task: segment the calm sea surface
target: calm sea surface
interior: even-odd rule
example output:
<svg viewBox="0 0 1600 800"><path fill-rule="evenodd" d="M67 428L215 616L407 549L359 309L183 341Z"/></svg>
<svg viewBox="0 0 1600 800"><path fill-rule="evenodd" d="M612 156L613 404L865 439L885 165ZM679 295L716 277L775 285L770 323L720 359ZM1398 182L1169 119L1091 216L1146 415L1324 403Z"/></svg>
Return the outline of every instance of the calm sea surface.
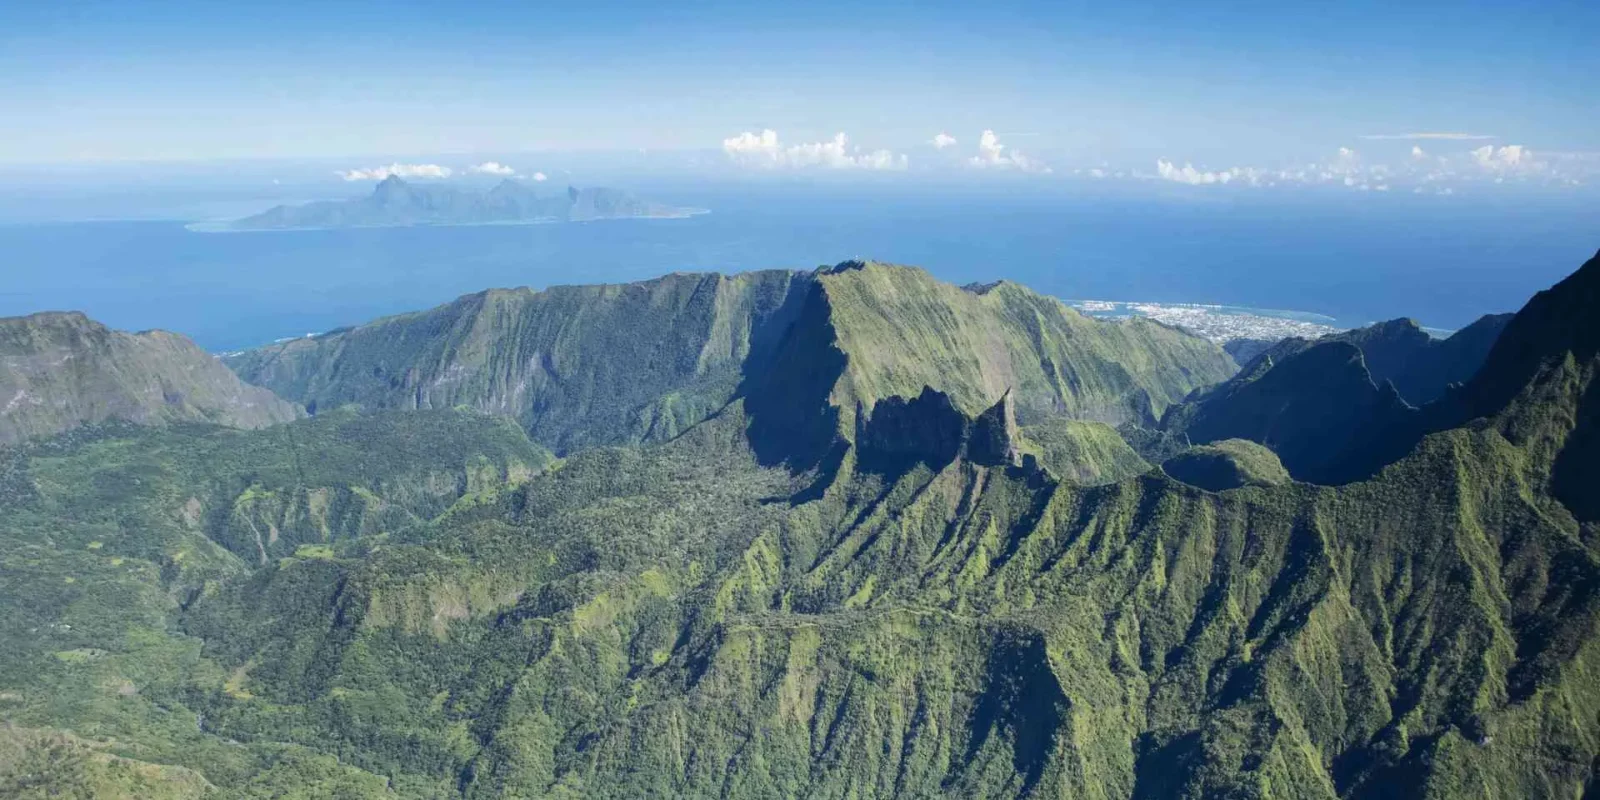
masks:
<svg viewBox="0 0 1600 800"><path fill-rule="evenodd" d="M1322 313L1352 325L1404 315L1443 329L1462 326L1482 313L1515 310L1529 295L1568 274L1600 247L1600 215L1572 204L1429 198L1274 198L1265 193L1219 201L1180 197L1077 197L1060 194L985 194L769 187L742 191L687 192L655 199L710 208L714 213L685 220L629 220L559 225L447 227L225 234L190 233L180 221L0 224L0 316L50 309L78 309L119 329L165 328L187 333L211 350L231 350L437 304L486 287L632 281L676 270L738 271L772 267L806 268L859 256L920 265L956 283L1007 277L1062 298L1214 303Z"/></svg>

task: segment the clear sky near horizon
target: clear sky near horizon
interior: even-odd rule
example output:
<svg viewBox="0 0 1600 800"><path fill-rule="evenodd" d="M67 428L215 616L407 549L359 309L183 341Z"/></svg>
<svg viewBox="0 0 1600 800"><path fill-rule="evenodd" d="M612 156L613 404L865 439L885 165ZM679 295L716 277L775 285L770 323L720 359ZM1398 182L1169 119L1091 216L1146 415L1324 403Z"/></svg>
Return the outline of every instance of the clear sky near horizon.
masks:
<svg viewBox="0 0 1600 800"><path fill-rule="evenodd" d="M1600 9L1598 2L962 2L281 2L0 2L0 240L9 256L0 283L0 314L78 307L117 326L178 328L216 349L237 347L429 305L487 286L635 280L671 270L814 266L859 255L917 264L950 281L1015 279L1062 297L1220 303L1321 312L1353 325L1405 314L1447 329L1517 306L1592 254L1600 238ZM186 232L183 222L245 216L279 204L366 196L386 176L479 186L512 177L560 191L567 185L620 187L652 200L711 209L705 218L598 225L300 232L233 238Z"/></svg>
<svg viewBox="0 0 1600 800"><path fill-rule="evenodd" d="M737 134L776 131L779 153L792 146L827 145L838 131L848 133L847 152L910 154L912 167L935 162L933 136L945 133L962 162L1022 151L1063 166L1175 164L1172 179L1199 184L1213 171L1328 160L1343 146L1368 158L1401 159L1417 145L1431 154L1510 144L1582 163L1600 154L1600 4L1589 2L1108 3L824 2L807 3L347 3L77 2L0 4L0 163L306 158L384 154L607 150L716 150ZM1207 167L1187 177L1176 169L1191 162ZM986 129L1004 149L983 150Z"/></svg>

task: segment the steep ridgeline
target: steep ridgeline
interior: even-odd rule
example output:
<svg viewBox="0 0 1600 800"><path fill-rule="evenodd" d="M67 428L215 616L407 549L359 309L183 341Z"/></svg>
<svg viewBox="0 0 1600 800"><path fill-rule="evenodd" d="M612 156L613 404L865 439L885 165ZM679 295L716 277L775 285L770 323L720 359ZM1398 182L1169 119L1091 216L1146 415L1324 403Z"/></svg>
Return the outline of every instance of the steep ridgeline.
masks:
<svg viewBox="0 0 1600 800"><path fill-rule="evenodd" d="M772 369L749 371L741 395L750 418L749 440L764 464L782 462L799 471L821 464L825 473L838 468L880 400L917 397L929 386L947 397L955 410L974 417L1005 397L1019 424L1061 444L1063 435L1083 438L1071 445L1083 451L1116 452L1097 445L1092 428L1039 428L1058 418L1118 425L1127 422L1149 425L1190 389L1219 381L1233 372L1232 362L1215 344L1148 320L1102 321L1084 317L1058 301L1009 282L963 288L939 282L920 269L869 262L849 262L821 271L774 356ZM1089 469L1090 483L1102 475L1125 476L1136 459ZM1019 447L1043 456L1047 449L1043 442L1021 443Z"/></svg>
<svg viewBox="0 0 1600 800"><path fill-rule="evenodd" d="M112 330L78 313L39 313L27 317L0 318L0 445L14 444L28 438L51 435L80 425L111 420L124 420L144 424L202 421L244 428L255 428L304 416L299 409L259 387L248 385L185 337L159 330L132 334Z"/></svg>
<svg viewBox="0 0 1600 800"><path fill-rule="evenodd" d="M1520 312L1469 385L1407 419L1429 419L1403 453L1370 479L1326 487L1287 479L1267 449L1235 440L1187 450L1159 469L1098 487L1059 480L1025 444L1028 394L1018 387L981 405L984 370L948 357L947 378L900 393L901 370L922 369L907 351L865 365L872 349L845 329L860 320L831 307L838 280L879 280L872 266L818 276L778 352L812 353L666 443L586 450L524 480L499 469L475 491L408 507L416 519L366 526L280 525L280 538L317 543L259 553L231 521L243 496L292 494L294 470L256 472L260 448L178 445L185 428L50 442L13 453L0 477L0 591L11 614L0 617L0 710L24 768L0 771L58 792L108 780L104 757L138 762L123 793L191 797L198 775L229 797L741 797L1464 798L1577 797L1593 789L1600 746L1600 537L1592 500L1600 394L1600 258ZM352 450L325 465L337 475L399 446L455 465L487 445L460 431L458 450L421 437L441 424L427 418L390 436L369 428L339 438ZM1363 366L1352 344L1317 345L1304 380ZM303 441L336 416L255 432L216 432L233 440ZM764 449L786 442L823 454L799 472ZM920 349L970 338L952 326ZM189 496L226 513L185 515ZM178 452L198 459L182 471L161 466ZM398 426L417 415L396 412L370 424ZM229 491L190 495L193 481ZM781 439L772 414L799 433ZM51 753L85 754L63 768ZM1109 391L1101 408L1130 408Z"/></svg>
<svg viewBox="0 0 1600 800"><path fill-rule="evenodd" d="M1271 353L1264 354L1233 379L1196 395L1166 415L1161 427L1198 445L1237 438L1265 445L1277 454L1285 468L1299 480L1328 484L1341 483L1364 476L1371 465L1393 459L1376 456L1380 451L1387 456L1402 455L1387 448L1395 430L1407 429L1418 412L1401 398L1390 383L1375 384L1358 347L1343 341L1321 342L1275 361Z"/></svg>
<svg viewBox="0 0 1600 800"><path fill-rule="evenodd" d="M1415 414L1415 408L1435 402L1476 374L1511 315L1488 315L1444 340L1434 339L1407 318L1322 337L1315 342L1291 337L1266 348L1231 380L1194 397L1164 418L1162 428L1198 444L1236 438L1262 443L1277 452L1290 472L1302 480L1333 484L1361 478L1403 454L1429 425L1430 414Z"/></svg>
<svg viewBox="0 0 1600 800"><path fill-rule="evenodd" d="M1058 301L1007 281L966 289L936 281L923 270L867 262L848 262L820 274L820 293L839 350L847 356L846 369L830 395L831 402L847 409L856 402L870 408L881 397L915 395L926 385L949 393L958 407L971 415L983 411L1009 391L1022 425L1056 415L1111 424L1152 421L1191 389L1220 381L1235 372L1231 360L1214 344L1145 319L1109 322L1085 318Z"/></svg>
<svg viewBox="0 0 1600 800"><path fill-rule="evenodd" d="M1597 379L1596 357L1600 350L1600 325L1595 322L1595 310L1600 308L1600 257L1598 253L1584 267L1551 289L1538 293L1504 329L1479 373L1429 417L1429 430L1437 430L1475 418L1489 416L1508 406L1520 412L1501 423L1500 432L1511 441L1554 458L1548 489L1589 526L1588 533L1595 534L1594 525L1600 518L1600 400L1600 383Z"/></svg>
<svg viewBox="0 0 1600 800"><path fill-rule="evenodd" d="M1424 332L1413 319L1399 319L1337 334L1330 338L1349 342L1361 349L1365 363L1377 383L1390 382L1409 404L1420 407L1436 400L1452 385L1464 383L1473 377L1484 362L1499 335L1512 318L1511 313L1484 316L1445 339L1437 339Z"/></svg>
<svg viewBox="0 0 1600 800"><path fill-rule="evenodd" d="M812 283L808 274L766 270L733 276L677 273L641 283L484 291L427 311L386 318L360 326L254 350L226 359L241 377L318 411L355 403L374 410L466 407L516 418L535 440L562 453L595 445L665 440L706 418L728 402L740 382L747 360L765 361Z"/></svg>
<svg viewBox="0 0 1600 800"><path fill-rule="evenodd" d="M1315 341L1294 337L1275 342L1255 340L1236 340L1225 347L1245 368L1253 367L1257 358L1265 356L1278 363L1321 342L1346 342L1361 350L1364 363L1375 384L1392 383L1403 399L1412 406L1420 407L1436 400L1452 385L1466 383L1480 368L1501 331L1514 315L1499 314L1484 316L1445 339L1437 339L1423 331L1414 320L1402 318L1324 336Z"/></svg>
<svg viewBox="0 0 1600 800"><path fill-rule="evenodd" d="M572 222L625 218L681 218L697 212L642 200L620 190L600 187L547 190L509 178L485 192L448 185L414 184L392 175L378 184L369 196L346 200L314 202L302 205L280 205L259 214L223 223L203 223L192 227L202 231L247 231L438 225L498 224L536 222Z"/></svg>
<svg viewBox="0 0 1600 800"><path fill-rule="evenodd" d="M773 423L771 455L788 460L800 452L789 439L804 436L821 454L838 434L848 440L858 402L866 409L888 396L915 397L926 384L941 388L964 413L977 414L1011 390L1024 425L1055 415L1109 422L1150 421L1194 388L1225 379L1234 369L1225 354L1205 341L1148 321L1104 322L1082 317L1059 302L1006 282L980 293L945 284L914 268L855 262L811 273L677 274L637 284L487 291L435 309L247 352L227 361L244 378L317 410L353 403L373 408L469 407L518 418L535 440L564 453L588 446L665 440L707 418L736 396L753 395Z"/></svg>

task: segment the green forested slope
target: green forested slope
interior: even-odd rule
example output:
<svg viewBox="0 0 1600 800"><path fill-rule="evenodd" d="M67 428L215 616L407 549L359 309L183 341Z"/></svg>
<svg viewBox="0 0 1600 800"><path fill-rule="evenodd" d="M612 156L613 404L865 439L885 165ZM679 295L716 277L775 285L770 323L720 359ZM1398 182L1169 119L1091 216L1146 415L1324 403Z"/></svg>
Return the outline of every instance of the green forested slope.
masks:
<svg viewBox="0 0 1600 800"><path fill-rule="evenodd" d="M1245 439L1225 439L1214 443L1194 446L1162 462L1162 470L1173 478L1197 487L1214 491L1221 491L1254 485L1263 486L1275 486L1288 483L1291 477L1275 453L1264 446Z"/></svg>
<svg viewBox="0 0 1600 800"><path fill-rule="evenodd" d="M42 313L24 317L0 318L0 446L58 433L80 425L119 420L153 424L172 422L210 422L244 428L255 428L304 416L302 412L263 389L243 382L185 337L159 330L133 334L113 331L79 313Z"/></svg>
<svg viewBox="0 0 1600 800"><path fill-rule="evenodd" d="M1110 483L1148 471L1152 467L1138 455L1115 429L1103 423L1054 417L1021 428L1017 444L1021 452L1034 454L1045 469L1060 478L1080 484Z"/></svg>
<svg viewBox="0 0 1600 800"><path fill-rule="evenodd" d="M1600 564L1594 519L1574 489L1593 466L1600 328L1585 312L1600 279L1597 260L1518 316L1471 385L1429 414L1413 447L1366 480L1328 487L1286 480L1257 447L1216 446L1263 480L1215 493L1153 471L1092 487L1064 479L1029 441L1025 379L990 397L981 380L997 362L953 354L917 391L883 390L923 366L898 354L871 365L842 322L808 326L801 308L772 357L795 368L747 380L727 405L664 444L578 451L550 469L510 427L469 414L419 423L414 413L320 419L248 434L201 427L88 433L13 452L5 475L3 603L25 611L1 623L0 715L34 736L74 737L112 756L170 768L173 796L197 773L221 796L578 797L1582 797L1600 751ZM235 506L252 485L282 497L366 463L363 486L408 512L376 525L320 526L292 513L295 529L263 564L226 514L182 515L189 470L161 465L180 453ZM327 475L296 480L253 467L270 443L327 454ZM438 448L455 482L427 478L424 454Z"/></svg>
<svg viewBox="0 0 1600 800"><path fill-rule="evenodd" d="M793 371L815 369L833 350L848 356L846 373L811 388L831 393L849 420L857 400L867 405L891 395L914 396L925 384L943 385L962 408L974 414L1011 389L1026 420L1057 414L1109 422L1150 421L1194 388L1224 379L1234 371L1229 357L1209 342L1145 321L1114 323L1086 319L1057 301L1008 283L980 294L937 281L920 269L852 261L817 273L757 272L732 276L677 274L637 284L486 291L435 309L235 355L227 361L244 378L316 410L355 402L371 408L432 408L463 405L520 419L535 440L564 453L587 446L665 440L713 414L744 388L794 380Z"/></svg>
<svg viewBox="0 0 1600 800"><path fill-rule="evenodd" d="M920 269L869 262L848 262L819 275L838 348L849 358L831 400L842 408L891 396L912 397L928 384L950 394L959 408L976 415L1009 390L1024 423L1056 414L1117 424L1127 421L1152 422L1193 389L1222 380L1235 372L1231 359L1216 345L1145 319L1111 322L1084 317L1058 301L1008 281L968 290L938 281Z"/></svg>
<svg viewBox="0 0 1600 800"><path fill-rule="evenodd" d="M83 429L68 436L0 453L0 713L5 725L23 727L0 745L0 786L58 796L191 796L195 781L181 770L169 774L155 767L160 764L194 764L211 781L228 783L230 795L275 783L328 788L358 773L306 748L266 745L245 751L207 732L202 713L188 707L197 688L234 689L240 678L202 655L202 644L178 626L184 608L264 568L288 563L326 564L348 548L379 551L392 535L420 521L472 508L553 463L513 422L457 411L367 416L342 413L251 432L193 424L156 429L128 425ZM60 757L71 765L38 774L38 765ZM152 787L175 775L176 785L159 790Z"/></svg>
<svg viewBox="0 0 1600 800"><path fill-rule="evenodd" d="M782 331L794 301L811 283L806 275L768 270L728 277L712 274L675 274L642 283L485 291L428 311L382 319L362 326L272 346L231 357L227 362L245 379L316 410L355 403L371 408L448 408L460 405L521 420L535 440L563 452L594 445L669 439L726 404L738 384L745 359L758 357Z"/></svg>
<svg viewBox="0 0 1600 800"><path fill-rule="evenodd" d="M1337 340L1320 342L1276 361L1270 353L1259 358L1233 379L1197 394L1187 403L1170 411L1162 420L1162 429L1200 444L1239 438L1270 447L1295 478L1321 483L1340 483L1366 476L1388 456L1402 455L1405 447L1391 453L1388 446L1404 437L1393 432L1415 428L1421 415L1401 398L1391 383L1375 384L1360 348Z"/></svg>

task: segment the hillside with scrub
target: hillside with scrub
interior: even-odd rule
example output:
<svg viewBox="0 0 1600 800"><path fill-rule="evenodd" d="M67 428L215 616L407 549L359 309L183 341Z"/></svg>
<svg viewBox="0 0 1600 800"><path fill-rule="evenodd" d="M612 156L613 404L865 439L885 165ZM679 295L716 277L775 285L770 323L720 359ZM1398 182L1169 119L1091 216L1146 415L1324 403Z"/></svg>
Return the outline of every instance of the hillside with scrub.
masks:
<svg viewBox="0 0 1600 800"><path fill-rule="evenodd" d="M305 412L273 427L127 418L34 435L0 453L0 797L1260 797L1585 797L1600 753L1600 516L1588 490L1599 473L1600 257L1506 321L1469 380L1447 380L1427 347L1369 368L1366 338L1288 347L1239 373L1219 346L1150 321L1097 322L1013 283L960 289L911 268L857 261L814 271L677 276L622 286L487 291L442 307L230 357L237 374ZM1394 385L1439 389L1432 403L1407 403Z"/></svg>

